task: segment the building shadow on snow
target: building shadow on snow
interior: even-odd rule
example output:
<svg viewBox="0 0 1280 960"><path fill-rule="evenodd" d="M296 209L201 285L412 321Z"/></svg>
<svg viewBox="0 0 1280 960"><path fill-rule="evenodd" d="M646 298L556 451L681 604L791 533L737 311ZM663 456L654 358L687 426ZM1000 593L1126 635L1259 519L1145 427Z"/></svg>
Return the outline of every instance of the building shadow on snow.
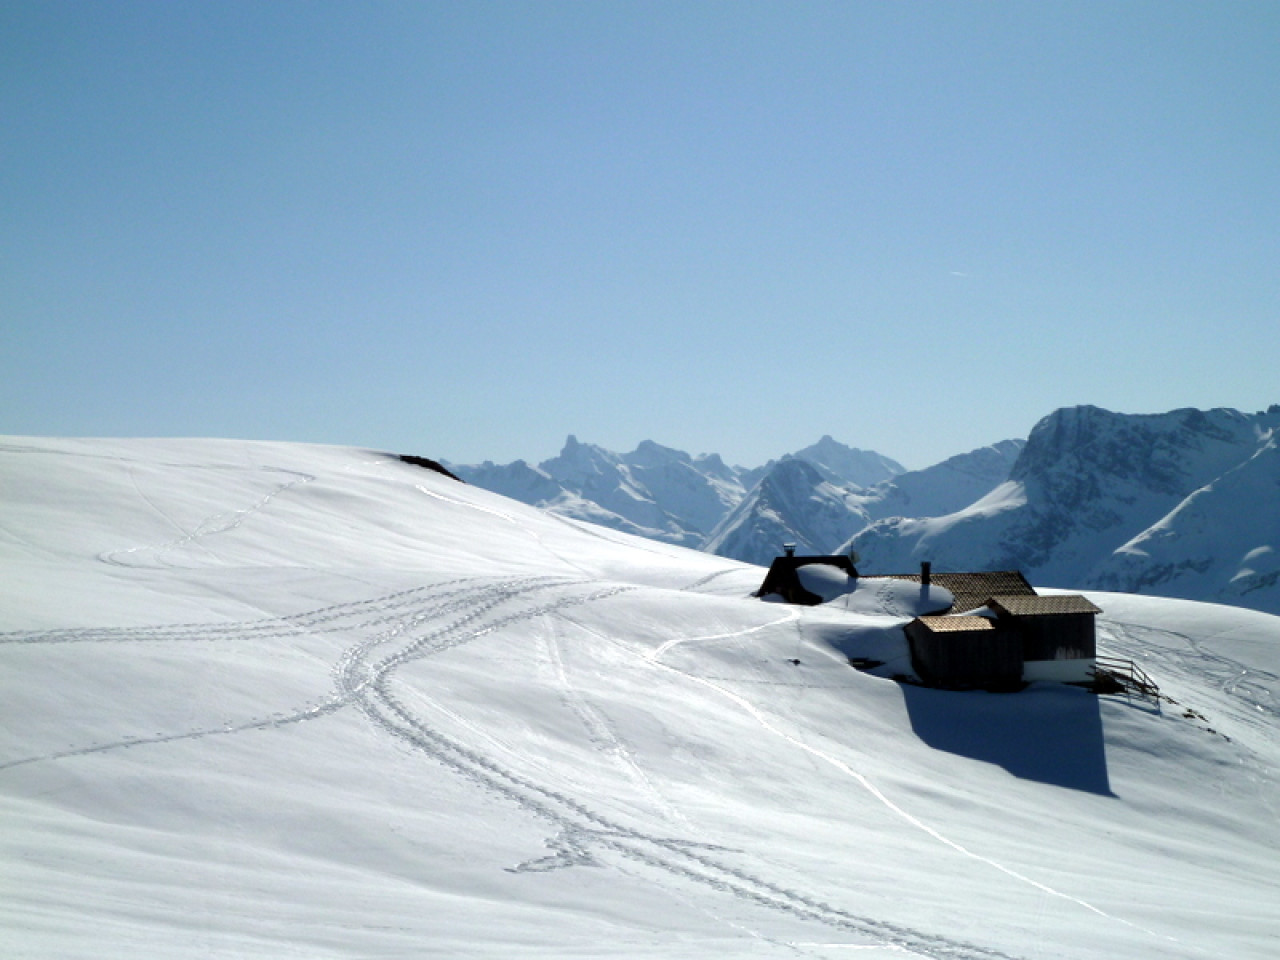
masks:
<svg viewBox="0 0 1280 960"><path fill-rule="evenodd" d="M977 691L949 691L902 684L901 688L914 734L934 749L998 765L1019 778L1106 796L1114 796L1110 788L1098 697L1084 689L1054 684L1035 685L1017 693L1000 694Z"/></svg>

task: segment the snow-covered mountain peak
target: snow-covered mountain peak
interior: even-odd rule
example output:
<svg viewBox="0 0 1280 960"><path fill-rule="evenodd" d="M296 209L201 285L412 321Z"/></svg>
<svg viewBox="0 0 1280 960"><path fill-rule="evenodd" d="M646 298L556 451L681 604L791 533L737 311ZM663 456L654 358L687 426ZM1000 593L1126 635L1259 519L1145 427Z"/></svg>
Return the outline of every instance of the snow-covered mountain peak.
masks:
<svg viewBox="0 0 1280 960"><path fill-rule="evenodd" d="M787 457L772 463L759 482L710 535L703 550L766 565L780 552L784 543L795 543L800 553L828 553L832 544L839 543L865 524L868 517L860 510L857 489L828 481L813 464L795 457Z"/></svg>
<svg viewBox="0 0 1280 960"><path fill-rule="evenodd" d="M731 467L724 462L720 455L712 453L708 454L703 453L694 457L693 462L696 468L707 476L714 477L720 480L733 482L741 486L741 478L743 471L739 469Z"/></svg>
<svg viewBox="0 0 1280 960"><path fill-rule="evenodd" d="M888 480L906 471L903 466L890 458L878 453L850 447L838 442L828 434L823 436L818 442L792 454L794 458L803 460L817 467L827 479L837 483L852 484L859 487L870 487Z"/></svg>
<svg viewBox="0 0 1280 960"><path fill-rule="evenodd" d="M651 440L643 440L635 449L623 457L624 461L631 465L645 467L658 467L674 462L690 464L692 460L688 453L672 448L661 445Z"/></svg>
<svg viewBox="0 0 1280 960"><path fill-rule="evenodd" d="M1035 583L1072 584L1246 604L1263 610L1280 611L1280 585L1268 564L1268 548L1280 542L1280 471L1271 442L1280 408L1251 415L1228 409L1182 409L1163 414L1126 415L1083 405L1053 412L1034 427L1010 474L1018 497L999 496L948 515L914 520L883 520L860 532L852 544L864 555L895 567L911 559L931 559L937 569L1022 569Z"/></svg>
<svg viewBox="0 0 1280 960"><path fill-rule="evenodd" d="M579 480L592 476L611 475L616 473L620 460L618 456L597 445L578 442L576 436L570 434L567 439L559 455L542 462L539 467L550 476L558 480L570 479Z"/></svg>
<svg viewBox="0 0 1280 960"><path fill-rule="evenodd" d="M1011 473L1012 479L1046 482L1048 473L1058 473L1057 482L1048 482L1049 491L1064 498L1063 505L1070 507L1108 478L1172 496L1208 481L1238 461L1240 448L1257 440L1256 420L1235 410L1217 409L1206 411L1182 409L1162 414L1119 414L1094 406L1079 406L1057 410L1035 425Z"/></svg>

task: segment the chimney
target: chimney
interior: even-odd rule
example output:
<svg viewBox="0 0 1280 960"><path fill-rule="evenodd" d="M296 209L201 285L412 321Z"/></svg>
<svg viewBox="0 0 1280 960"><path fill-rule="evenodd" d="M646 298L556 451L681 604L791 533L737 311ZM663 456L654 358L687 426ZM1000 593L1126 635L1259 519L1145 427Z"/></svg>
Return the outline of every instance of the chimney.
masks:
<svg viewBox="0 0 1280 960"><path fill-rule="evenodd" d="M796 548L796 543L785 543L783 546L786 557L794 557Z"/></svg>
<svg viewBox="0 0 1280 960"><path fill-rule="evenodd" d="M921 580L922 586L927 587L931 584L931 562L927 561L923 561L921 564Z"/></svg>

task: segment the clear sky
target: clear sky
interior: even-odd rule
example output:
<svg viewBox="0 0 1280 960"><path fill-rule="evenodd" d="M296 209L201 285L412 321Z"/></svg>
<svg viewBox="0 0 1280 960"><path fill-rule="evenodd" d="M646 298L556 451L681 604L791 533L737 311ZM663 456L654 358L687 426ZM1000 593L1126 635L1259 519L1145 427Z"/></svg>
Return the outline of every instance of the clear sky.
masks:
<svg viewBox="0 0 1280 960"><path fill-rule="evenodd" d="M1054 407L1087 402L1130 413L1225 405L1253 411L1280 398L1280 3L1268 2L676 2L0 2L0 433L222 436L357 444L463 462L551 457L568 434L621 451L647 439L752 466L830 435L916 466L1027 431Z"/></svg>

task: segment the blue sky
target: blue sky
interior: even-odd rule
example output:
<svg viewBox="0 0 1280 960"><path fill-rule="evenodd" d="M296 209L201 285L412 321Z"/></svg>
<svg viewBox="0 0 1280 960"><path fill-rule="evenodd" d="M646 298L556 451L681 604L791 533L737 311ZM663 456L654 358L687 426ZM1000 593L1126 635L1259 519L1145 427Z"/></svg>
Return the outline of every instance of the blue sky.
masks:
<svg viewBox="0 0 1280 960"><path fill-rule="evenodd" d="M553 456L568 433L622 451L648 439L752 466L829 434L917 467L1027 430L1055 407L1086 402L1132 413L1226 405L1254 411L1280 399L1280 5L1262 2L502 3L68 3L0 3L0 433L219 436L358 444L467 462Z"/></svg>

